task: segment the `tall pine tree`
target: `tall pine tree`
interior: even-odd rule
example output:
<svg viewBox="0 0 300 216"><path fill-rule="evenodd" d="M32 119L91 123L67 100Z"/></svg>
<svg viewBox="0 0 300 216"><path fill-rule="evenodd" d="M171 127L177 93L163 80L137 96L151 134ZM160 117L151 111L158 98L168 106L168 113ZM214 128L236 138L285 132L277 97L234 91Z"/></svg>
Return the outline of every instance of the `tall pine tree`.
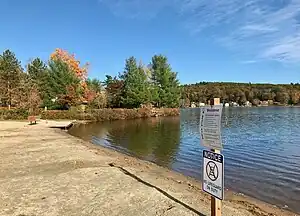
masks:
<svg viewBox="0 0 300 216"><path fill-rule="evenodd" d="M15 96L15 94L20 86L20 84L22 76L22 69L21 64L16 57L14 53L9 50L5 50L1 56L0 54L0 87L1 85L0 92L0 97L1 103L8 106L13 105L14 101L13 100Z"/></svg>
<svg viewBox="0 0 300 216"><path fill-rule="evenodd" d="M168 63L167 57L160 55L155 55L152 59L151 65L152 69L152 76L151 76L153 83L155 86L157 93L158 91L158 96L156 102L159 107L177 107L179 106L180 94L181 92L179 82L177 78L177 73L173 72L169 64Z"/></svg>
<svg viewBox="0 0 300 216"><path fill-rule="evenodd" d="M134 108L139 107L143 104L147 104L147 103L151 102L151 97L149 85L147 78L147 75L142 64L138 65L137 64L136 60L134 57L130 57L130 58L126 60L125 70L121 77L124 81L124 85L122 101L124 106L130 108Z"/></svg>
<svg viewBox="0 0 300 216"><path fill-rule="evenodd" d="M45 101L47 97L48 76L48 72L46 64L40 59L39 58L35 58L34 60L30 62L27 66L27 71L31 84L37 88L40 94L42 100Z"/></svg>
<svg viewBox="0 0 300 216"><path fill-rule="evenodd" d="M36 83L42 83L44 78L45 78L45 73L46 75L47 68L45 64L41 59L37 58L36 58L30 62L27 66L27 71L30 78L31 79Z"/></svg>

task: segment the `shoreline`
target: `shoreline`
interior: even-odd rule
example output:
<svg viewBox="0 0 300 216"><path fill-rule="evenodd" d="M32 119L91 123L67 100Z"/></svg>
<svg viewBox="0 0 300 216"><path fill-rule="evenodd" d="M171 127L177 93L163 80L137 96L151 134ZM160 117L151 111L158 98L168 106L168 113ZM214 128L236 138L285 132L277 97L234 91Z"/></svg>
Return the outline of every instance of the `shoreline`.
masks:
<svg viewBox="0 0 300 216"><path fill-rule="evenodd" d="M136 208L140 211L148 206L148 213L143 215L158 215L162 213L166 215L208 215L210 204L210 197L202 191L200 181L160 166L150 162L141 160L104 147L98 146L71 135L64 131L48 127L45 121L39 121L37 125L29 126L26 122L4 121L0 130L1 148L0 178L1 184L0 188L4 195L0 200L0 215L7 215L16 214L33 215L64 215L131 215ZM249 197L237 195L232 191L226 191L223 206L223 215L250 215L271 215L294 216L298 214L277 208L271 205ZM126 193L130 193L124 196L134 200L138 198L145 205L141 209L135 201L128 210L128 205L116 192ZM93 211L86 211L82 205L87 202L91 203ZM73 179L62 188L57 187L66 179ZM45 214L45 203L50 202L50 210ZM72 212L71 206L77 203L77 212ZM98 194L104 188L106 192L102 196ZM56 197L56 201L52 199L54 193ZM115 212L106 212L113 208ZM100 174L101 181L96 178ZM20 200L20 196L28 198ZM107 204L111 208L104 208ZM74 191L74 186L79 192ZM108 204L109 199L113 204ZM10 184L13 179L14 184ZM115 193L110 193L112 189ZM91 190L90 185L94 186ZM35 188L33 192L31 187ZM12 193L7 190L11 189ZM153 197L149 194L156 195Z"/></svg>

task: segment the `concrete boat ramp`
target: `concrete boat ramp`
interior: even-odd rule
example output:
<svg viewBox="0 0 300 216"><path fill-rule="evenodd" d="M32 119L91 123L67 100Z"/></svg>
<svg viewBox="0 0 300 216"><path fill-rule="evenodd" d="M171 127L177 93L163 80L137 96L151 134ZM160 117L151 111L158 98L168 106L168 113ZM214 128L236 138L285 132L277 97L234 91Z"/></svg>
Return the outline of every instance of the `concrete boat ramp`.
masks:
<svg viewBox="0 0 300 216"><path fill-rule="evenodd" d="M46 120L42 120L45 121L46 125L51 128L56 128L68 130L71 127L76 123L76 120L66 120L58 121Z"/></svg>

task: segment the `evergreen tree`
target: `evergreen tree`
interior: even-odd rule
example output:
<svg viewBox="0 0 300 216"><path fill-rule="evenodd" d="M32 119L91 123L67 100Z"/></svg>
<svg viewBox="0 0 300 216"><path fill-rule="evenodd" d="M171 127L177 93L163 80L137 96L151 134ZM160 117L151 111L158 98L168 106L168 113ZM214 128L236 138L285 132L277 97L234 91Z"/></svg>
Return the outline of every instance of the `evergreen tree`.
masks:
<svg viewBox="0 0 300 216"><path fill-rule="evenodd" d="M82 89L80 85L80 80L74 73L67 64L59 60L49 60L48 77L47 79L48 83L46 103L51 106L51 101L56 101L55 103L61 106L60 108L67 108L71 106L71 105L75 105L79 101L81 94Z"/></svg>
<svg viewBox="0 0 300 216"><path fill-rule="evenodd" d="M112 76L108 75L106 75L106 78L104 82L102 83L104 83L107 95L107 103L108 107L113 108L122 106L121 105L122 96L123 90L124 82L116 77L113 78Z"/></svg>
<svg viewBox="0 0 300 216"><path fill-rule="evenodd" d="M37 58L34 59L34 60L30 62L27 66L27 71L30 78L37 83L41 82L45 76L46 70L47 68L45 64L41 59Z"/></svg>
<svg viewBox="0 0 300 216"><path fill-rule="evenodd" d="M40 59L39 58L35 58L34 60L30 62L27 66L27 71L31 84L37 88L40 94L41 99L44 100L47 98L47 90L48 82L47 84L48 78L48 73L46 64Z"/></svg>
<svg viewBox="0 0 300 216"><path fill-rule="evenodd" d="M21 63L19 62L14 53L9 50L5 50L1 56L0 54L0 87L1 85L0 92L0 100L2 104L7 105L12 105L15 94L20 86L21 77L23 72L22 71Z"/></svg>
<svg viewBox="0 0 300 216"><path fill-rule="evenodd" d="M98 93L102 91L102 85L100 80L93 78L95 79L90 79L89 77L86 81L86 83L89 89L90 89Z"/></svg>
<svg viewBox="0 0 300 216"><path fill-rule="evenodd" d="M181 93L178 79L177 78L177 73L173 72L170 66L166 57L161 55L155 55L152 59L152 75L151 77L156 88L155 89L158 93L157 104L161 107L177 107L179 106L180 94Z"/></svg>
<svg viewBox="0 0 300 216"><path fill-rule="evenodd" d="M150 102L151 98L149 84L147 80L147 74L145 73L143 65L141 63L138 67L135 57L131 57L130 58L126 60L125 70L123 74L121 76L124 80L124 87L122 101L124 106L131 108L135 108L140 107L141 104L146 104Z"/></svg>
<svg viewBox="0 0 300 216"><path fill-rule="evenodd" d="M89 78L86 80L87 88L85 91L85 97L87 100L89 107L96 108L104 108L107 104L107 99L105 91L103 91L102 84L100 80L93 78L95 79L91 79Z"/></svg>
<svg viewBox="0 0 300 216"><path fill-rule="evenodd" d="M114 82L112 81L114 80L112 76L108 75L106 75L106 78L103 82L104 86L107 87L109 86L107 85L109 85Z"/></svg>

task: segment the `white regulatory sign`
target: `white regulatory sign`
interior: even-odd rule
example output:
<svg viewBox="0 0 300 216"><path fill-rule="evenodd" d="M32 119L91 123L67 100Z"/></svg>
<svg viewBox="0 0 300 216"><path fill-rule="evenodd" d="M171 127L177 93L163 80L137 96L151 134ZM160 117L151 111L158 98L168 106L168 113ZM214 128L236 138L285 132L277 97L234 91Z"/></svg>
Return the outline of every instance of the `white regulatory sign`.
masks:
<svg viewBox="0 0 300 216"><path fill-rule="evenodd" d="M221 129L222 105L215 105L213 106L208 106L201 108L200 119L200 135L201 143L202 145L212 149L217 149L222 150Z"/></svg>
<svg viewBox="0 0 300 216"><path fill-rule="evenodd" d="M217 198L221 200L223 200L224 196L224 156L221 154L215 153L210 151L204 150L203 153L203 176L202 187L204 191Z"/></svg>

